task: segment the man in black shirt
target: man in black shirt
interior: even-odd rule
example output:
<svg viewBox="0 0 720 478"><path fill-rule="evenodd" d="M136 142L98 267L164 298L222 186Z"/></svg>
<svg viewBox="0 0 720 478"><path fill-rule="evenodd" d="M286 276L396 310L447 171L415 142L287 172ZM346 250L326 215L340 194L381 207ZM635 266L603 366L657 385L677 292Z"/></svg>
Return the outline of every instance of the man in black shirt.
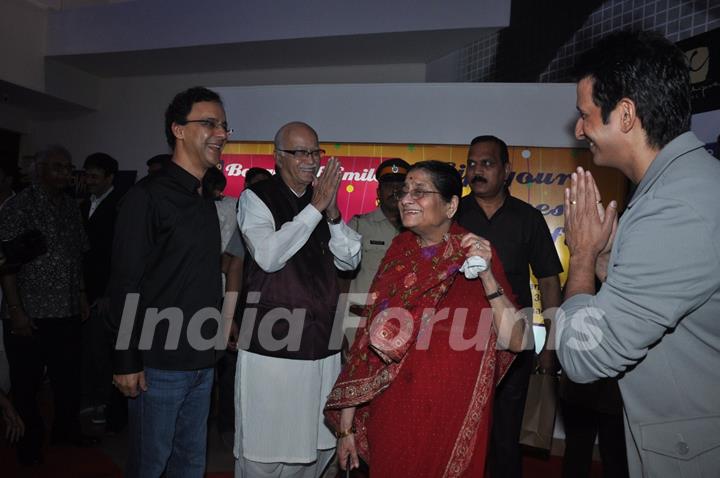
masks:
<svg viewBox="0 0 720 478"><path fill-rule="evenodd" d="M537 278L544 310L558 307L560 303L560 285L558 276L562 268L547 225L540 212L530 205L510 195L506 183L511 170L507 145L501 140L493 136L479 136L472 140L468 154L466 176L472 192L461 201L457 222L470 231L489 240L496 248L520 308L533 307L530 286L529 265ZM534 364L534 350L527 350L519 354L498 388L495 395L489 460L492 476L496 478L509 477L520 478L522 474L520 447L518 443L529 379ZM552 362L553 358L550 351L543 351L542 362Z"/></svg>
<svg viewBox="0 0 720 478"><path fill-rule="evenodd" d="M177 94L165 113L166 138L173 151L172 160L162 171L136 184L123 199L117 222L113 250L111 289L111 325L117 335L114 353L114 382L120 391L132 398L129 402L130 448L126 476L137 477L184 476L202 477L205 469L206 433L215 358L221 295L220 252L220 231L214 202L201 196L201 180L206 170L219 164L221 152L230 132L221 100L217 94L204 88L196 87Z"/></svg>

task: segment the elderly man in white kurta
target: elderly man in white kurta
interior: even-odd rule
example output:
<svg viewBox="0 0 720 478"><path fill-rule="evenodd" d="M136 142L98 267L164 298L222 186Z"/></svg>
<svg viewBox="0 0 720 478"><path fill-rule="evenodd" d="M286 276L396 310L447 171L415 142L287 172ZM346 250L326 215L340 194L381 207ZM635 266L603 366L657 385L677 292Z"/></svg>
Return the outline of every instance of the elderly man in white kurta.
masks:
<svg viewBox="0 0 720 478"><path fill-rule="evenodd" d="M238 315L241 320L236 385L236 477L291 477L314 478L320 476L332 457L337 440L323 422L322 408L340 369L341 327L333 327L339 293L337 270L352 270L360 263L362 237L344 224L336 203L336 196L342 174L339 163L331 157L321 175L317 175L322 154L315 131L305 123L293 122L282 127L275 137L275 157L278 173L272 179L258 183L244 192L239 201L238 222L248 249L243 275L242 303Z"/></svg>

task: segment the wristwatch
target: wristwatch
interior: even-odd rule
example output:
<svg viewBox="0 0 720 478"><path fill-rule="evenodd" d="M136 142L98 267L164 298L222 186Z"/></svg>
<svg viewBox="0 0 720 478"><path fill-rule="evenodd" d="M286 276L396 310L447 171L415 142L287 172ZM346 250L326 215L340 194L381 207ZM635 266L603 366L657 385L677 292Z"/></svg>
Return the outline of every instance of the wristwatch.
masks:
<svg viewBox="0 0 720 478"><path fill-rule="evenodd" d="M335 225L340 223L342 219L342 215L341 214L337 214L339 215L335 218L330 218L330 217L326 215L326 219L329 224L334 225Z"/></svg>
<svg viewBox="0 0 720 478"><path fill-rule="evenodd" d="M485 296L487 300L491 300L500 297L504 295L504 291L502 287L498 286L498 289L494 292Z"/></svg>

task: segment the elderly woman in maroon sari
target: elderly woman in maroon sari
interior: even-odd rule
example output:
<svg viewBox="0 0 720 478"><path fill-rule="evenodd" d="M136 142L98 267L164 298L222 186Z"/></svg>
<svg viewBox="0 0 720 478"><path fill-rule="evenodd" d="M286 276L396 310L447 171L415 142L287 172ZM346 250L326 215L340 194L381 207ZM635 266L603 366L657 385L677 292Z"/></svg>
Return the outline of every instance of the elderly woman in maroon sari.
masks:
<svg viewBox="0 0 720 478"><path fill-rule="evenodd" d="M414 165L408 173L403 189L397 193L402 222L407 230L396 237L383 260L372 285L366 311L369 322L359 330L348 359L327 401L325 412L338 437L337 452L341 468L359 466L358 455L368 462L373 478L398 477L483 477L494 389L513 360L513 353L522 349L527 326L517 312L501 265L488 241L466 231L452 222L463 189L460 174L450 165L435 161L425 161Z"/></svg>

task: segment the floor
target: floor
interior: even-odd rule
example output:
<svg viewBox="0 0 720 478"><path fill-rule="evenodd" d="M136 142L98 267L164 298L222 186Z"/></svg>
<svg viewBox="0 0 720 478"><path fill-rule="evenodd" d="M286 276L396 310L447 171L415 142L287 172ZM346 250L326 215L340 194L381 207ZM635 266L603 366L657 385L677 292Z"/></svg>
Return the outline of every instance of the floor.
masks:
<svg viewBox="0 0 720 478"><path fill-rule="evenodd" d="M208 444L207 467L207 472L228 472L234 470L234 459L231 448L223 443L217 429L214 419L211 419L208 432ZM128 437L127 438L127 428L122 432L115 435L103 435L101 444L97 447L119 467L123 470L126 457ZM88 426L88 431L95 435L102 434L101 430L92 431L93 426Z"/></svg>
<svg viewBox="0 0 720 478"><path fill-rule="evenodd" d="M99 438L101 443L92 448L60 448L47 446L44 452L44 464L28 467L22 467L17 463L14 451L5 441L2 420L0 420L0 478L42 478L46 477L59 478L100 478L121 477L126 458L128 441L127 428L116 434L106 434L104 425L92 424L92 414L81 414L81 424L83 433ZM220 473L231 477L234 467L234 460L231 447L223 442L217 430L216 416L211 416L208 431L208 444L207 467L208 473ZM49 384L45 383L40 392L39 397L42 412L46 423L52 423L52 398Z"/></svg>
<svg viewBox="0 0 720 478"><path fill-rule="evenodd" d="M5 478L122 478L122 471L125 460L128 438L126 432L111 436L103 436L101 445L91 449L72 448L48 448L45 453L45 464L29 467L19 467L15 461L14 451L5 444L0 442L0 477ZM210 428L208 450L208 462L206 478L232 478L233 462L232 453L222 442L212 422ZM560 478L561 457L527 453L524 459L524 478ZM590 478L598 478L602 476L599 462L594 462ZM354 472L350 478L367 478L366 474ZM85 431L94 431L91 425Z"/></svg>
<svg viewBox="0 0 720 478"><path fill-rule="evenodd" d="M90 415L83 415L82 426L86 434L96 436L101 439L101 443L94 448L60 448L48 447L45 451L45 464L28 467L22 467L17 464L14 451L4 440L0 419L0 478L121 478L126 456L128 439L127 429L117 434L105 434L103 425L96 425L91 422ZM232 478L234 460L230 446L224 443L217 430L217 417L211 415L208 432L207 478ZM527 453L524 460L524 477L529 478L552 478L560 476L561 457L557 456ZM46 423L50 423L52 414L49 390L45 390L41 395ZM594 461L591 478L597 478L601 476L599 463ZM562 443L554 443L552 453L562 455ZM364 474L354 473L352 478L364 478Z"/></svg>

